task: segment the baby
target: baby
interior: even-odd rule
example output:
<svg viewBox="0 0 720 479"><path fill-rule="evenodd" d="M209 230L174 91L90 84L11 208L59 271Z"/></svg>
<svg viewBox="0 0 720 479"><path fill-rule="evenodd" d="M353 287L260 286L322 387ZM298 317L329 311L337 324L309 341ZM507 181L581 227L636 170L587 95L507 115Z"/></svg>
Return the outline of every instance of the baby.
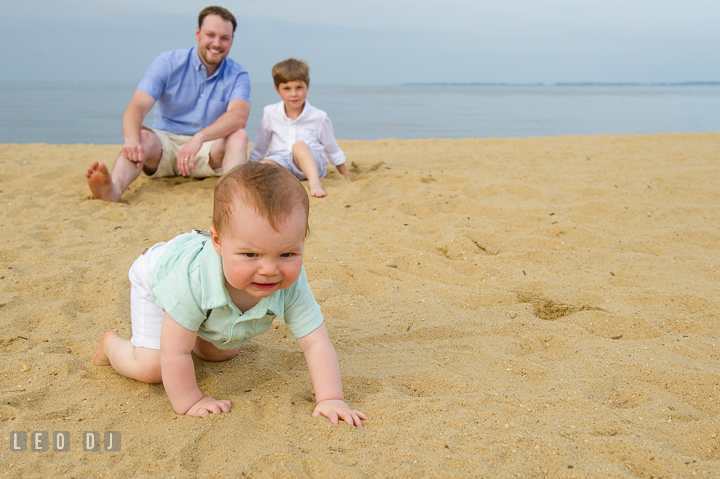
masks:
<svg viewBox="0 0 720 479"><path fill-rule="evenodd" d="M142 254L130 267L132 337L130 341L123 339L114 331L106 332L92 361L96 365L110 365L122 375L148 383L163 383L170 402L176 413L199 417L230 412L231 401L204 396L197 385L191 352L206 361L223 361L234 357L243 343L269 329L275 317L281 317L295 337L306 359L317 402L312 417L323 416L335 424L341 419L360 428L368 416L349 407L344 401L338 359L328 336L320 309L312 294L302 262L305 238L308 234L309 199L306 190L288 170L276 164L248 163L230 170L218 182L214 190L213 223L208 233L193 232L180 235L166 243L158 243Z"/></svg>

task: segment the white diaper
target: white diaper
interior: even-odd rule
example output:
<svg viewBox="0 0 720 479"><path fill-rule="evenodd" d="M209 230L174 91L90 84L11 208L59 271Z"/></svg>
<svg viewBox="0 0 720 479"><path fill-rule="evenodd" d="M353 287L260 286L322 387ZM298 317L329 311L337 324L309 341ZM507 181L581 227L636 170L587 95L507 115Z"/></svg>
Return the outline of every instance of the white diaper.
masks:
<svg viewBox="0 0 720 479"><path fill-rule="evenodd" d="M133 346L154 349L160 349L160 341L161 329L164 312L162 308L150 302L151 294L151 289L147 281L154 267L168 244L163 242L155 244L136 259L132 265L128 274L131 284L130 298L132 334L131 342Z"/></svg>

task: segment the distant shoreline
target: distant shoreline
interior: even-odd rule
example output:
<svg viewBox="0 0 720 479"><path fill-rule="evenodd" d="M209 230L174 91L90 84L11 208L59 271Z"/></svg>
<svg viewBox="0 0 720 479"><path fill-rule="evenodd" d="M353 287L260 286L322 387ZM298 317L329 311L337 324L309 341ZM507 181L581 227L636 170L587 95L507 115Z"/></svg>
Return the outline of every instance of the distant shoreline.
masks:
<svg viewBox="0 0 720 479"><path fill-rule="evenodd" d="M350 140L374 140L392 137L400 139L433 138L542 137L558 135L637 134L720 131L720 82L702 82L686 82L694 86L606 86L585 83L575 86L555 86L539 84L520 86L408 86L394 85L350 86L314 85L310 90L310 102L329 113L337 137ZM135 89L136 84L66 83L0 83L0 143L103 144L122 144L122 116ZM273 87L254 84L251 97L252 107L245 129L252 139L258 131L264 106L279 101ZM152 124L152 112L146 120L146 126Z"/></svg>
<svg viewBox="0 0 720 479"><path fill-rule="evenodd" d="M689 81L687 82L651 82L647 83L637 82L558 82L549 84L541 83L504 83L472 82L464 83L442 82L423 83L421 82L403 83L402 86L496 86L519 87L536 87L551 86L565 87L569 86L576 87L590 86L594 87L601 86L615 87L636 86L640 87L657 86L720 86L720 81Z"/></svg>
<svg viewBox="0 0 720 479"><path fill-rule="evenodd" d="M371 88L378 87L411 86L463 86L512 87L608 87L652 87L703 86L720 86L720 81L686 81L684 82L560 82L550 83L534 82L522 83L500 82L410 82L398 84L376 85L377 84L363 85L329 84L315 83L315 85L323 87L337 87L360 86ZM50 87L54 86L71 87L106 87L111 86L135 88L138 82L111 82L79 81L30 81L0 80L0 87ZM254 82L253 87L267 87L272 88L272 83Z"/></svg>

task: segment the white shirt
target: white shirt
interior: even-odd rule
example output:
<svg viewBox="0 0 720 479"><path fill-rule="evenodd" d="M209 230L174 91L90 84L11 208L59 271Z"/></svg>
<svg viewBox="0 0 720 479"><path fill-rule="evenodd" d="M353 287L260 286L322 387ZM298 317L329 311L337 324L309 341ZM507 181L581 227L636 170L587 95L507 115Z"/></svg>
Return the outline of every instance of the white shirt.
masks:
<svg viewBox="0 0 720 479"><path fill-rule="evenodd" d="M259 130L249 157L249 161L259 161L271 154L292 155L292 145L298 141L304 141L312 151L324 151L332 164L337 165L345 163L346 157L335 139L332 124L326 112L314 107L306 100L302 113L295 120L291 120L285 113L284 102L264 106L263 115Z"/></svg>

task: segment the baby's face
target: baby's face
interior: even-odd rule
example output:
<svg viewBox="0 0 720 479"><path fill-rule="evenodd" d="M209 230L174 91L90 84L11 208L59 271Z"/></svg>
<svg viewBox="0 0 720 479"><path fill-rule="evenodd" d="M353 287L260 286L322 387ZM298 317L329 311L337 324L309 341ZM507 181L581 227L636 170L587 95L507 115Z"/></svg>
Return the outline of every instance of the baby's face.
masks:
<svg viewBox="0 0 720 479"><path fill-rule="evenodd" d="M306 217L301 208L295 208L284 223L279 225L280 232L276 231L265 218L259 215L251 208L239 203L235 208L228 224L220 236L211 228L212 239L216 251L222 258L222 264L228 290L233 289L245 292L256 298L266 297L281 289L287 288L295 282L301 273L304 245Z"/></svg>

